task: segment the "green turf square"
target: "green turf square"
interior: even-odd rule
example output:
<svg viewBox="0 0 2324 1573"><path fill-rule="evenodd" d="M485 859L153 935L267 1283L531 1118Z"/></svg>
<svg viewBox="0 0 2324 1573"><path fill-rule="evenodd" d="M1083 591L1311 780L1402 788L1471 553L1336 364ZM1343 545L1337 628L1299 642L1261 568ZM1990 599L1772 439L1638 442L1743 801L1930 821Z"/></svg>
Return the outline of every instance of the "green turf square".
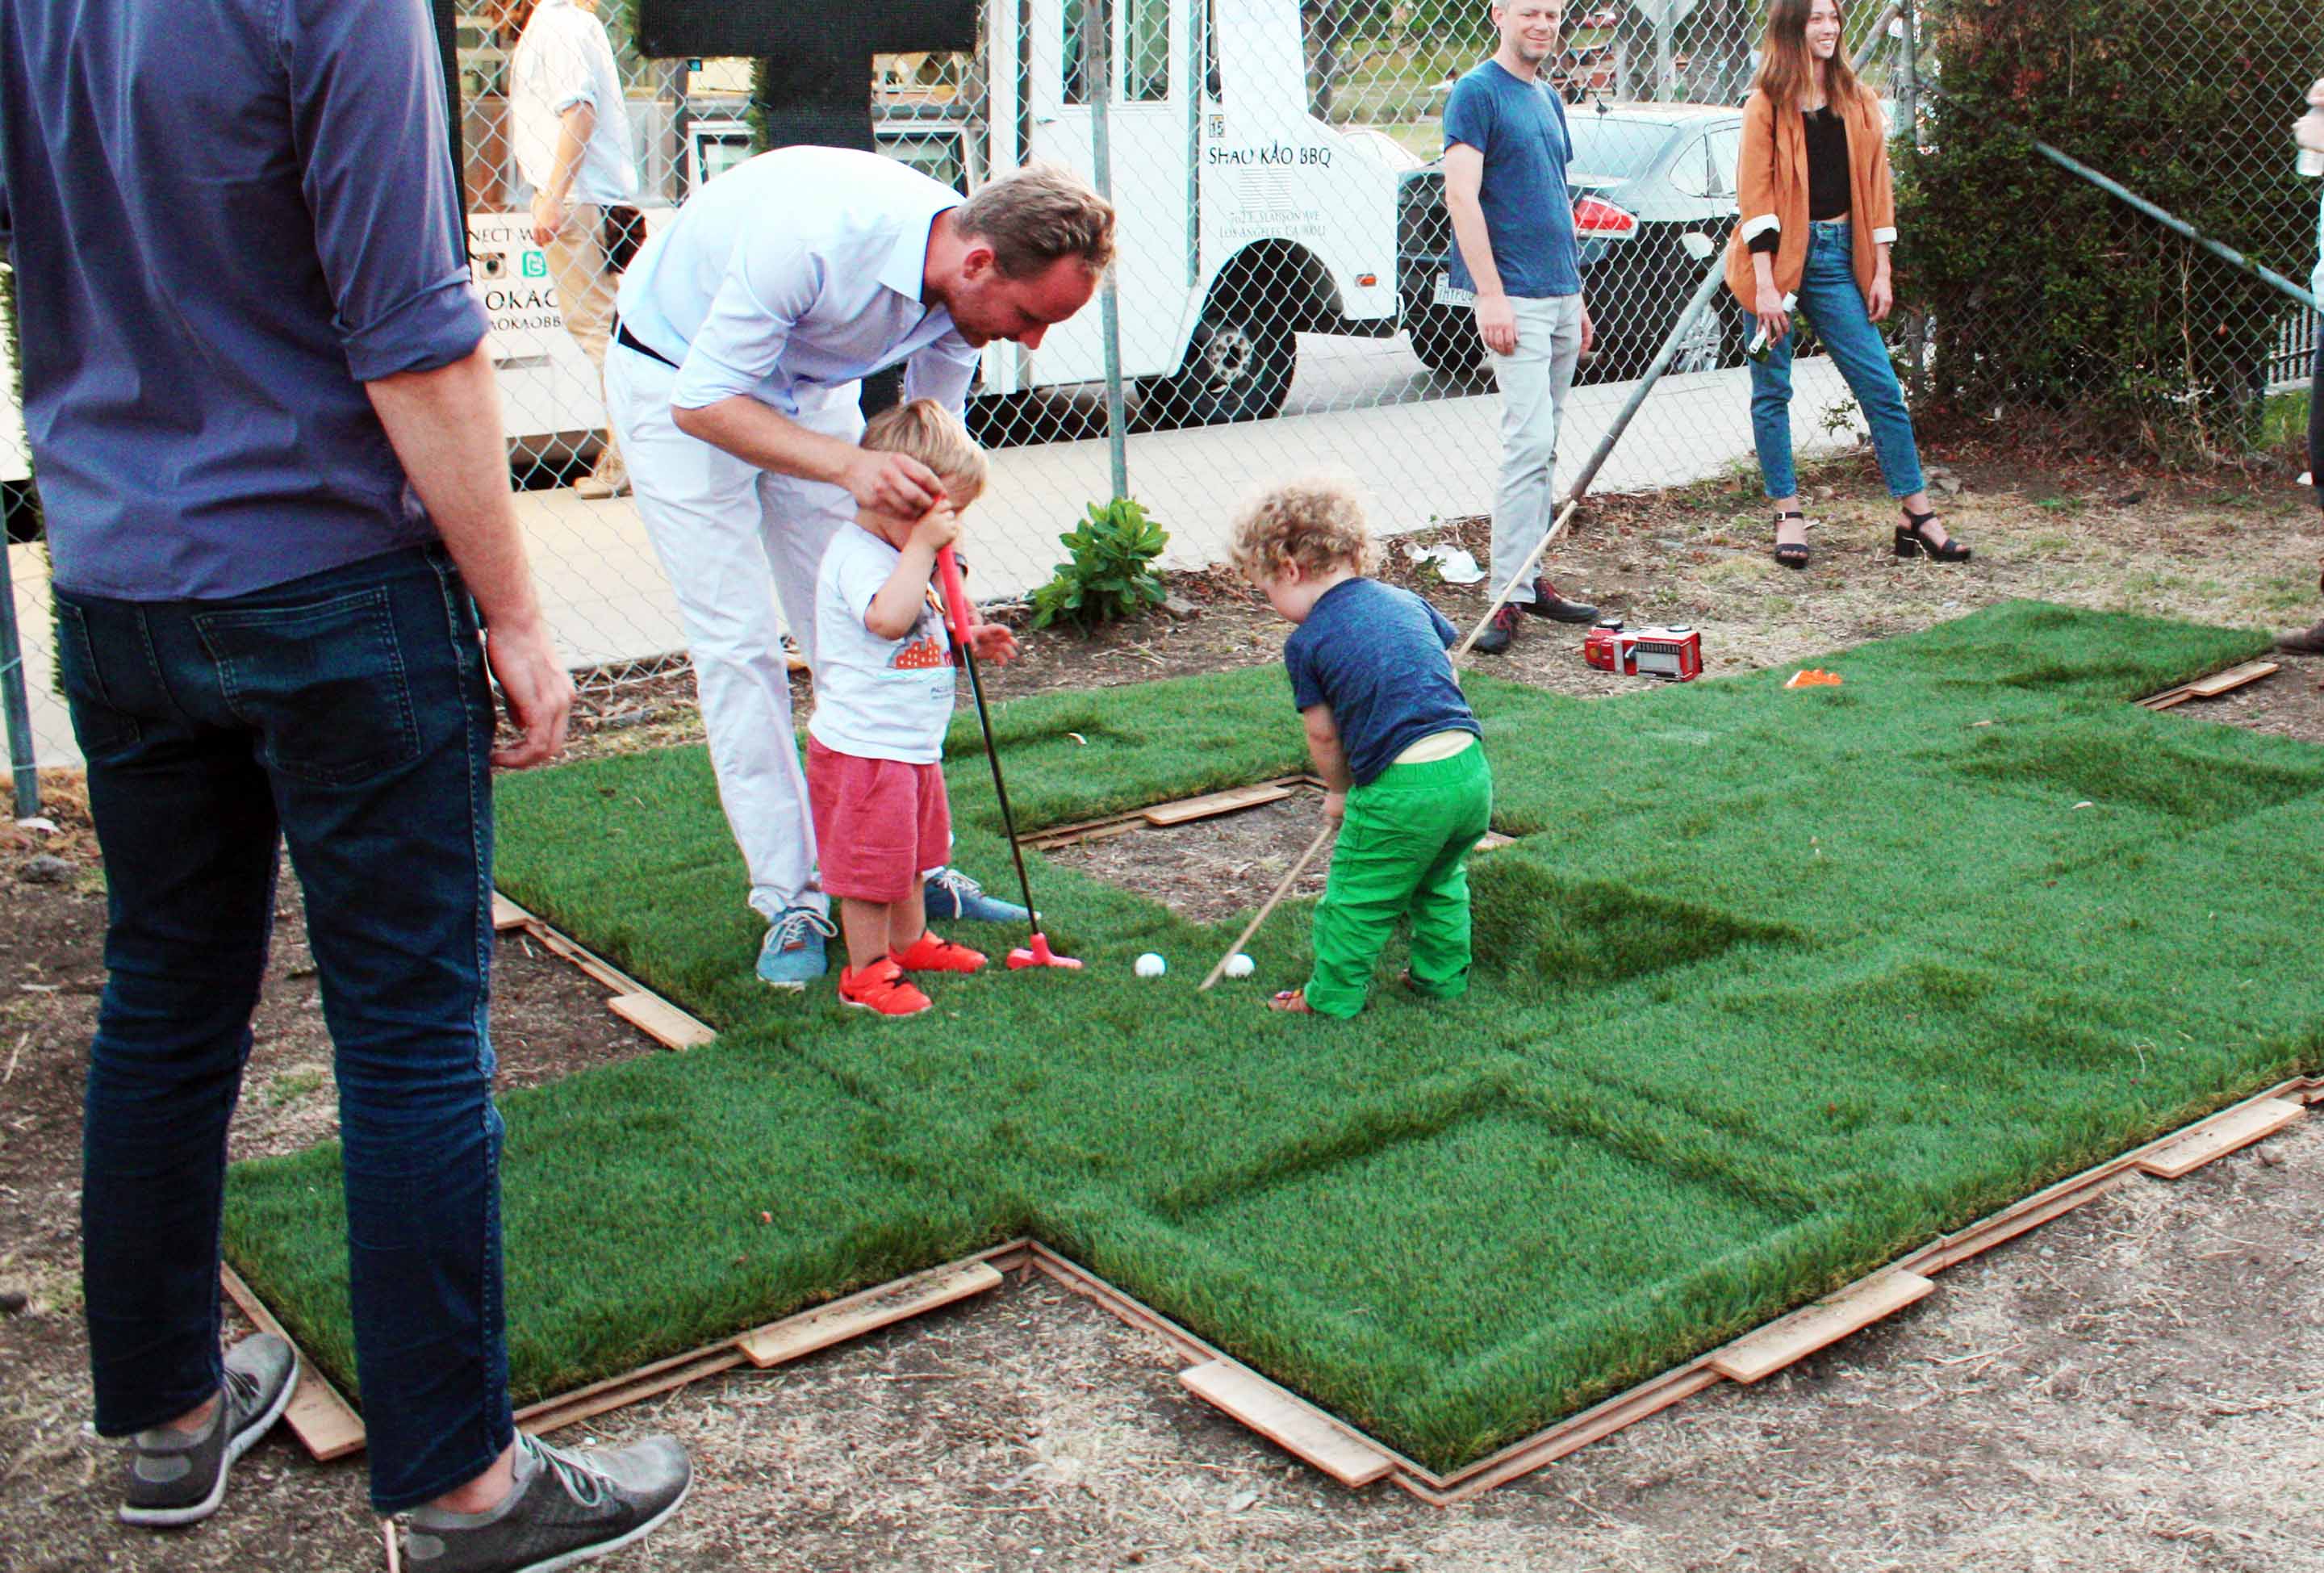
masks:
<svg viewBox="0 0 2324 1573"><path fill-rule="evenodd" d="M936 979L936 1011L896 1023L754 984L757 929L702 750L627 755L500 782L501 888L719 1028L716 1046L589 1072L504 1099L512 1367L521 1402L1030 1230L1218 1345L1434 1467L1450 1469L1872 1270L1920 1243L2188 1119L2324 1062L2324 1019L2308 929L2324 868L2324 749L2133 708L2129 699L2258 652L2264 635L2018 602L1913 635L1816 658L1843 686L1786 691L1777 671L1586 703L1470 675L1497 782L1496 825L1523 838L1471 865L1478 963L1464 998L1431 1004L1393 986L1393 948L1369 1012L1344 1024L1266 1013L1261 995L1305 978L1308 908L1287 906L1253 945L1259 976L1201 995L1192 985L1239 925L1204 926L1028 855L1050 935L1088 969ZM1257 670L1014 702L995 716L1021 825L1036 828L1303 769L1301 732L1280 671ZM351 1377L335 1147L235 1170L228 1251L335 1378ZM959 863L999 877L1009 858L972 715L947 743ZM958 937L999 952L1020 936L963 924ZM1165 981L1130 976L1147 948L1177 964Z"/></svg>

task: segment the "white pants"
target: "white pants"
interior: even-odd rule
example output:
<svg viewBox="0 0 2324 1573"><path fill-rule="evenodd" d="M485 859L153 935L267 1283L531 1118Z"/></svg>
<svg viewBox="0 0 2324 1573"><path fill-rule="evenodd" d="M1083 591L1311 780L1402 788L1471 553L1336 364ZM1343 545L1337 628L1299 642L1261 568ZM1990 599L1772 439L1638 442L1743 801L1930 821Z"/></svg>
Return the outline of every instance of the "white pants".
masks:
<svg viewBox="0 0 2324 1573"><path fill-rule="evenodd" d="M822 555L835 532L854 517L853 498L842 487L766 472L676 428L669 409L675 369L617 343L607 355L605 376L610 417L629 466L634 500L683 615L722 807L749 869L751 906L770 919L789 905L828 912L828 900L816 884L814 834L794 732L789 685L775 603L812 668L815 659L815 591ZM853 442L862 434L862 414L852 385L793 417L812 430Z"/></svg>
<svg viewBox="0 0 2324 1573"><path fill-rule="evenodd" d="M1502 398L1502 456L1491 533L1491 585L1496 591L1516 575L1553 523L1554 497L1553 484L1558 430L1563 406L1572 384L1580 351L1582 296L1511 298L1519 341L1514 355L1491 356ZM1508 597L1511 603L1533 602L1533 574Z"/></svg>

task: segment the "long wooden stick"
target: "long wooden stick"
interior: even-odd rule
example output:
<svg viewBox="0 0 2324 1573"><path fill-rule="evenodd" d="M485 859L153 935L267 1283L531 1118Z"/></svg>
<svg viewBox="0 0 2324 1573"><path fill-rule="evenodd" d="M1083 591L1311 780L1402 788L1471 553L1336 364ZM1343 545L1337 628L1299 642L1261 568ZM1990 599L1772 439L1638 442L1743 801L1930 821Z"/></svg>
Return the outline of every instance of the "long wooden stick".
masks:
<svg viewBox="0 0 2324 1573"><path fill-rule="evenodd" d="M1286 893L1331 837L1338 822L1327 820L1291 869L1284 877L1261 908L1215 965L1198 988L1198 992L1208 990L1222 976L1228 963L1245 945Z"/></svg>
<svg viewBox="0 0 2324 1573"><path fill-rule="evenodd" d="M1582 499L1578 487L1541 540L1528 555L1517 571L1502 588L1476 625L1453 652L1450 659L1455 666L1463 659L1519 583L1530 574L1543 553L1572 518Z"/></svg>

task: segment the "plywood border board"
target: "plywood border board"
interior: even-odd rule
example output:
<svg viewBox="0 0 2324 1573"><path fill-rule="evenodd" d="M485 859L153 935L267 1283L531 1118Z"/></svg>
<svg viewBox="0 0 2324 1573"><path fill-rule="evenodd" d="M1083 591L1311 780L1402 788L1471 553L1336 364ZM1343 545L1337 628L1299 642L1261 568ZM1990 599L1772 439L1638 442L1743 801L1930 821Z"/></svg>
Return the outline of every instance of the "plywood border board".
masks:
<svg viewBox="0 0 2324 1573"><path fill-rule="evenodd" d="M572 965L611 994L606 1004L611 1012L670 1050L681 1050L713 1041L715 1030L555 929L545 921L496 891L493 898L493 921L496 934L521 933Z"/></svg>
<svg viewBox="0 0 2324 1573"><path fill-rule="evenodd" d="M768 1348L799 1343L786 1360L849 1341L902 1318L847 1314L841 1308L868 1308L886 1295L918 1302L909 1316L989 1291L1010 1271L1038 1272L1134 1327L1165 1339L1184 1362L1182 1386L1351 1489L1385 1479L1434 1506L1456 1505L1541 1467L1723 1381L1755 1382L1927 1296L1931 1276L2087 1203L2140 1173L2176 1177L2285 1128L2324 1098L2324 1077L2289 1079L2046 1189L1882 1267L1827 1297L1445 1476L1437 1474L1259 1374L1079 1263L1027 1236L527 1406L515 1413L518 1423L536 1435L751 1363L744 1344ZM323 1454L294 1418L293 1428L318 1458L343 1457L362 1447L361 1420L316 1376L353 1428L352 1444L341 1434ZM264 1330L281 1331L255 1296L226 1268L227 1290ZM914 1294L940 1282L961 1287L957 1292Z"/></svg>
<svg viewBox="0 0 2324 1573"><path fill-rule="evenodd" d="M1101 839L1155 826L1179 824L1279 800L1303 787L1324 788L1321 779L1309 773L1294 773L1184 799L1169 800L1088 820L1051 827L1019 837L1023 846L1040 850L1052 850L1093 839ZM1264 792L1268 795L1233 800L1241 794Z"/></svg>
<svg viewBox="0 0 2324 1573"><path fill-rule="evenodd" d="M2214 698L2280 671L2281 662L2256 659L2166 689L2134 701L2142 708L2155 711L2166 710L2196 698Z"/></svg>
<svg viewBox="0 0 2324 1573"><path fill-rule="evenodd" d="M359 1416L300 1349L298 1384L281 1416L315 1459L326 1462L351 1455L364 1448L364 1430ZM297 1348L297 1344L232 1268L221 1263L221 1287L258 1330L281 1338Z"/></svg>

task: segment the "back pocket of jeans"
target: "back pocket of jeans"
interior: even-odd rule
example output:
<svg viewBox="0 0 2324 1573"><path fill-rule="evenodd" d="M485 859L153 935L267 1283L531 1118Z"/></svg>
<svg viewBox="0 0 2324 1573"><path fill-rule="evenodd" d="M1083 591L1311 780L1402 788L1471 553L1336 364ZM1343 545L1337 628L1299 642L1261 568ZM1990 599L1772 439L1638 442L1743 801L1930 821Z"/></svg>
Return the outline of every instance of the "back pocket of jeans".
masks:
<svg viewBox="0 0 2324 1573"><path fill-rule="evenodd" d="M60 597L54 602L59 683L67 701L73 730L84 759L98 759L139 740L142 734L137 718L115 708L102 678L82 609Z"/></svg>
<svg viewBox="0 0 2324 1573"><path fill-rule="evenodd" d="M196 628L218 671L225 700L235 714L259 732L265 762L290 777L324 785L350 784L415 760L421 749L388 588L378 588L306 605L213 611L195 615Z"/></svg>

